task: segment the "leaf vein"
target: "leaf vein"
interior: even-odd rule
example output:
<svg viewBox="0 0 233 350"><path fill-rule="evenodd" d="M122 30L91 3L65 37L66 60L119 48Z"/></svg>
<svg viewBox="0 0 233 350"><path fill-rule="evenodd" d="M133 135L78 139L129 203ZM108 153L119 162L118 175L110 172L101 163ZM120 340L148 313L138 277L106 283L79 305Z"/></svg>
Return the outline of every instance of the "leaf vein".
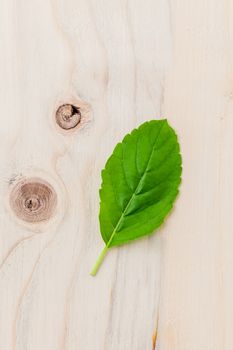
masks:
<svg viewBox="0 0 233 350"><path fill-rule="evenodd" d="M136 193L137 189L140 185L141 182L144 177L146 170L149 164L156 147L155 147L162 130L164 123L162 123L155 140L154 145L151 151L151 153L146 166L144 170L144 172L136 187L135 191L133 192L131 197L128 202L124 208L122 213L118 221L114 230L111 235L109 240L107 244L107 247L109 247L114 237L116 232L119 227L124 216L131 204L132 200L134 197Z"/></svg>

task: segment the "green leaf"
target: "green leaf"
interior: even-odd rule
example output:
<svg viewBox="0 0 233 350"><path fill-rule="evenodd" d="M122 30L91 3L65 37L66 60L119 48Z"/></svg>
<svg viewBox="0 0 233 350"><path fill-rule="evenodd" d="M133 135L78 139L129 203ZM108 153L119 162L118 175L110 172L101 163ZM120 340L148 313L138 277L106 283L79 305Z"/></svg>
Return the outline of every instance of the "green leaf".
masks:
<svg viewBox="0 0 233 350"><path fill-rule="evenodd" d="M181 173L182 171L180 149L175 131L171 128L166 120L153 120L143 124L137 129L133 130L130 134L126 135L121 143L117 144L105 167L102 172L102 185L100 191L100 212L99 216L101 235L106 245L99 257L90 275L95 275L109 248L123 244L138 238L152 233L160 226L171 209L178 193L178 189L181 181Z"/></svg>

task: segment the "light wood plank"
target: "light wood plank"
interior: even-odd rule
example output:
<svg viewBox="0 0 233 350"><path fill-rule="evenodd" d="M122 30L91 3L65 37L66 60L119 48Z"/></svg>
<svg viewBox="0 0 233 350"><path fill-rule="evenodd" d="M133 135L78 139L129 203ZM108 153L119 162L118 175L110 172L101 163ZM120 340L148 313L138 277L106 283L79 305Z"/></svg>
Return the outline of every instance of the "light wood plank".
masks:
<svg viewBox="0 0 233 350"><path fill-rule="evenodd" d="M160 117L163 111L164 76L171 59L171 32L169 6L164 0L152 1L106 1L66 0L43 1L35 0L20 2L3 0L0 5L0 61L0 75L3 82L0 95L1 107L0 153L1 169L0 195L3 205L0 209L1 220L0 319L0 348L5 350L108 349L152 349L152 334L156 326L160 285L160 261L161 239L160 234L111 251L96 278L90 277L89 272L103 244L98 229L98 190L100 183L100 171L116 143L127 132L145 120ZM22 178L37 176L49 182L57 192L58 206L55 216L47 223L35 225L25 224L15 217L8 204L9 193ZM54 125L54 113L59 104L79 102L81 98L91 108L85 127L73 134L65 135Z"/></svg>
<svg viewBox="0 0 233 350"><path fill-rule="evenodd" d="M2 0L0 4L0 75L1 79L0 100L1 111L0 118L0 219L0 349L8 350L91 350L151 350L153 339L157 350L230 350L233 344L232 222L233 173L232 138L233 127L232 114L233 5L232 1L154 0L78 0L24 1ZM111 251L95 279L88 274L103 245L99 232L98 221L100 172L115 144L130 130L147 119L167 117L177 131L180 139L184 164L183 181L180 197L169 220L156 235ZM52 184L57 196L56 212L49 221L37 224L25 223L16 217L9 204L9 196L12 190L23 178L38 177ZM83 127L72 133L62 132L55 123L55 110L63 103L81 104L86 111Z"/></svg>
<svg viewBox="0 0 233 350"><path fill-rule="evenodd" d="M162 283L158 338L158 348L168 350L202 349L209 350L222 349L227 350L233 348L232 327L233 304L232 281L232 249L233 245L232 226L232 196L233 186L231 181L233 172L232 161L232 134L233 130L232 115L232 23L233 5L231 1L191 1L172 1L172 29L174 40L173 63L166 80L165 97L165 113L180 132L184 166L182 189L175 215L169 221L167 227L168 234L164 235L164 252L162 266Z"/></svg>

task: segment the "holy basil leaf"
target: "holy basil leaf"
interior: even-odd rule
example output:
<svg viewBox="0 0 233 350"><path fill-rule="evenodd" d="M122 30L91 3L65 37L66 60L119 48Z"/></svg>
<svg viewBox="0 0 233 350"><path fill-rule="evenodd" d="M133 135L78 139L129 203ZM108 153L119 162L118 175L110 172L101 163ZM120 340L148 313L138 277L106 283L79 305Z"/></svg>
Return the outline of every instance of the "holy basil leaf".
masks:
<svg viewBox="0 0 233 350"><path fill-rule="evenodd" d="M95 275L107 252L110 247L117 246L146 235L150 234L162 224L165 218L171 209L178 193L178 189L181 181L181 173L182 171L180 149L175 131L171 128L166 120L153 120L143 124L137 129L133 130L130 134L126 135L121 143L117 144L105 167L102 172L102 185L100 191L100 212L99 216L101 235L106 245L99 257L91 273Z"/></svg>

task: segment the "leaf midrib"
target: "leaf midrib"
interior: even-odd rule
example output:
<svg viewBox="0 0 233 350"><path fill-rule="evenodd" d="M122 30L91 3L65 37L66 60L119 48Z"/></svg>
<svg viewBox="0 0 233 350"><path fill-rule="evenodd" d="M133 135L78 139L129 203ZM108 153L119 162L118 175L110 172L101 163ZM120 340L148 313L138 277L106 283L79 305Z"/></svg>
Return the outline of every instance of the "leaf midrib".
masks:
<svg viewBox="0 0 233 350"><path fill-rule="evenodd" d="M151 153L146 166L143 174L141 178L138 183L138 184L133 193L127 204L120 217L115 227L107 244L106 243L106 247L109 247L115 235L117 230L121 223L125 215L125 214L130 206L133 199L145 175L153 154L154 153L156 144L159 137L162 129L164 125L164 122L163 122L160 128L157 136L155 140L154 145L151 151Z"/></svg>

